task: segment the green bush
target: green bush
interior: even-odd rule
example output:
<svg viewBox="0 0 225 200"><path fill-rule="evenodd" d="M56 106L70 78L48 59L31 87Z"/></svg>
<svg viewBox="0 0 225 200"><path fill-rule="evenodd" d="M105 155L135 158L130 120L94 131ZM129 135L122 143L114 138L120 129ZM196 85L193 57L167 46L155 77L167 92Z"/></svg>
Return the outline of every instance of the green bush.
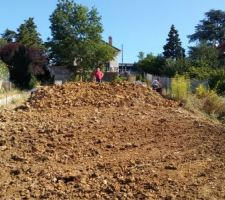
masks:
<svg viewBox="0 0 225 200"><path fill-rule="evenodd" d="M183 101L187 100L189 94L190 82L189 78L185 77L187 76L181 75L177 75L173 78L172 79L171 86L171 90L170 94L173 99L179 100L183 100Z"/></svg>
<svg viewBox="0 0 225 200"><path fill-rule="evenodd" d="M201 79L199 80L209 79L209 78L214 71L216 70L208 67L190 67L188 70L189 77L192 78Z"/></svg>
<svg viewBox="0 0 225 200"><path fill-rule="evenodd" d="M127 81L127 78L123 76L117 76L114 81L115 82Z"/></svg>
<svg viewBox="0 0 225 200"><path fill-rule="evenodd" d="M211 75L209 79L209 84L211 89L215 90L218 94L224 95L225 93L225 70L221 69L217 69L219 70L215 70Z"/></svg>
<svg viewBox="0 0 225 200"><path fill-rule="evenodd" d="M32 76L30 80L28 85L29 89L35 88L36 86L40 85L40 84L36 77L34 76Z"/></svg>
<svg viewBox="0 0 225 200"><path fill-rule="evenodd" d="M195 92L197 97L200 98L206 97L208 93L208 91L204 85L200 84L196 89L196 91Z"/></svg>
<svg viewBox="0 0 225 200"><path fill-rule="evenodd" d="M225 103L223 98L217 95L217 93L215 91L211 90L211 92L210 90L204 99L203 97L203 105L202 109L207 113L211 115L214 115L218 117L222 117L223 114L224 116L225 110Z"/></svg>
<svg viewBox="0 0 225 200"><path fill-rule="evenodd" d="M225 103L224 98L219 96L214 90L208 90L202 85L200 85L196 90L196 96L198 100L202 103L198 104L198 109L212 116L214 116L218 118L224 117L225 115Z"/></svg>
<svg viewBox="0 0 225 200"><path fill-rule="evenodd" d="M0 79L7 79L8 78L8 74L9 72L7 67L5 63L3 63L0 59Z"/></svg>
<svg viewBox="0 0 225 200"><path fill-rule="evenodd" d="M171 58L167 59L166 60L165 65L163 69L163 74L167 76L172 77L176 75L176 73L179 74L184 74L187 70L187 64L185 60L186 59L181 59L175 60Z"/></svg>

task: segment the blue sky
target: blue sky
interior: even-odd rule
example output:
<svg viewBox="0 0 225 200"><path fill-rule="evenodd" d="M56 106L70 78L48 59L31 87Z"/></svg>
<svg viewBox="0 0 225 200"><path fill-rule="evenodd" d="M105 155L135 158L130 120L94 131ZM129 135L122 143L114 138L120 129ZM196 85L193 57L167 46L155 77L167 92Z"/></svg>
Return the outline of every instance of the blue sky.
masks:
<svg viewBox="0 0 225 200"><path fill-rule="evenodd" d="M123 45L124 53L123 62L132 62L137 61L138 52L142 51L145 53L152 53L155 55L162 53L164 45L171 25L174 24L179 33L182 45L186 50L188 46L195 45L188 43L187 35L194 33L195 27L204 17L204 13L212 9L219 9L225 11L225 0L76 0L74 1L90 8L94 6L102 17L102 22L104 30L102 35L104 40L108 40L110 34L113 38L113 45L119 48ZM43 40L46 41L47 37L51 37L49 17L56 7L57 0L1 0L0 17L0 33L3 33L6 28L16 30L20 24L30 17L34 17L34 20L38 28L38 31L41 35ZM120 55L119 62L122 60Z"/></svg>

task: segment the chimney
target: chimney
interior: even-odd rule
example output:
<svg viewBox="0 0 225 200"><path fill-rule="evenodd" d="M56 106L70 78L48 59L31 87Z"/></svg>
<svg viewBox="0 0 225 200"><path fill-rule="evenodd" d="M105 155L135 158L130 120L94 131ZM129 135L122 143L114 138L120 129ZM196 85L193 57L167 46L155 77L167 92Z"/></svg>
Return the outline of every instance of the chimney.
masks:
<svg viewBox="0 0 225 200"><path fill-rule="evenodd" d="M113 46L112 45L112 38L113 37L109 36L108 41L109 45Z"/></svg>

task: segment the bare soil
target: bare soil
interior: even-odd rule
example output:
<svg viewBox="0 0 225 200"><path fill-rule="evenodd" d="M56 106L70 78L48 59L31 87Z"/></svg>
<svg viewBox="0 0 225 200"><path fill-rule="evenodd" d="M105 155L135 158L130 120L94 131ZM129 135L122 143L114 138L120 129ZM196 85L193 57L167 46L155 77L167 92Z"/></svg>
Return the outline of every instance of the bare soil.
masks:
<svg viewBox="0 0 225 200"><path fill-rule="evenodd" d="M189 112L181 107L175 102L164 99L156 93L140 85L125 82L107 84L83 83L67 84L60 86L45 87L38 90L34 96L25 104L13 110L6 110L0 111L0 199L106 199L110 200L141 199L158 199L171 200L198 199L205 200L210 199L221 200L225 198L225 125L210 120L198 114Z"/></svg>

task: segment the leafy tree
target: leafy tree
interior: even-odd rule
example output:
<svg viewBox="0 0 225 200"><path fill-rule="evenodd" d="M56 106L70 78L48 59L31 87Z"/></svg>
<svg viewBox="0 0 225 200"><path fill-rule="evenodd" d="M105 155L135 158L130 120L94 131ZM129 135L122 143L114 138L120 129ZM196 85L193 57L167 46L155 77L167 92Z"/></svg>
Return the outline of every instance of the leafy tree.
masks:
<svg viewBox="0 0 225 200"><path fill-rule="evenodd" d="M84 62L86 66L93 66L94 68L99 67L103 67L106 63L106 61L108 61L112 59L115 56L116 52L111 46L104 42L98 42L98 43L91 41L89 41L85 43L87 45L84 45L84 50L85 54L83 55L85 59L84 58L83 64Z"/></svg>
<svg viewBox="0 0 225 200"><path fill-rule="evenodd" d="M12 30L8 29L6 29L4 33L2 35L2 39L7 41L9 43L14 42L16 38L16 32Z"/></svg>
<svg viewBox="0 0 225 200"><path fill-rule="evenodd" d="M185 74L187 72L188 68L188 64L186 59L179 59L175 60L171 58L169 58L165 60L165 65L162 72L165 75L171 77L175 76L177 73L178 75Z"/></svg>
<svg viewBox="0 0 225 200"><path fill-rule="evenodd" d="M0 52L0 56L2 60L6 63L9 69L10 74L10 78L18 87L23 88L29 88L29 84L33 77L42 74L44 74L44 66L46 65L47 61L46 57L43 55L43 51L39 49L32 47L29 48L19 43L10 43L2 48L1 48Z"/></svg>
<svg viewBox="0 0 225 200"><path fill-rule="evenodd" d="M33 47L41 49L45 48L44 47L42 41L40 37L40 34L36 31L37 27L34 22L34 19L32 18L27 19L29 20L24 20L26 21L22 24L21 24L19 28L17 29L18 33L16 36L16 42L18 42L22 44L26 47Z"/></svg>
<svg viewBox="0 0 225 200"><path fill-rule="evenodd" d="M165 64L165 61L163 57L159 55L160 56L155 56L152 54L148 54L145 58L137 63L137 68L141 69L144 72L153 74L157 75L161 75L163 73L163 69Z"/></svg>
<svg viewBox="0 0 225 200"><path fill-rule="evenodd" d="M166 45L165 44L163 48L164 50L163 54L165 58L180 59L184 57L185 57L185 50L182 48L181 43L179 37L178 31L176 30L174 25L172 25L169 32Z"/></svg>
<svg viewBox="0 0 225 200"><path fill-rule="evenodd" d="M101 41L101 34L103 30L101 22L100 23L101 18L95 8L89 9L79 4L74 3L73 0L59 0L56 8L50 17L52 37L47 43L50 50L50 57L53 63L68 66L74 66L74 60L75 62L75 70L78 71L78 70L87 71L93 68L98 64L108 61L115 56L115 51L110 46L110 48Z"/></svg>
<svg viewBox="0 0 225 200"><path fill-rule="evenodd" d="M190 42L199 41L199 42L204 41L211 44L217 45L222 43L225 39L225 12L221 10L210 10L210 11L205 13L205 19L201 20L199 24L196 26L195 27L195 33L191 35L188 36L190 40Z"/></svg>
<svg viewBox="0 0 225 200"><path fill-rule="evenodd" d="M207 67L190 67L188 70L188 74L190 78L195 78L200 80L209 79L211 75L215 70L211 68Z"/></svg>
<svg viewBox="0 0 225 200"><path fill-rule="evenodd" d="M196 46L193 47L189 47L189 59L191 60L192 66L199 67L207 67L215 68L219 67L220 63L219 60L219 53L218 49L204 42L203 42L201 43L200 43Z"/></svg>

